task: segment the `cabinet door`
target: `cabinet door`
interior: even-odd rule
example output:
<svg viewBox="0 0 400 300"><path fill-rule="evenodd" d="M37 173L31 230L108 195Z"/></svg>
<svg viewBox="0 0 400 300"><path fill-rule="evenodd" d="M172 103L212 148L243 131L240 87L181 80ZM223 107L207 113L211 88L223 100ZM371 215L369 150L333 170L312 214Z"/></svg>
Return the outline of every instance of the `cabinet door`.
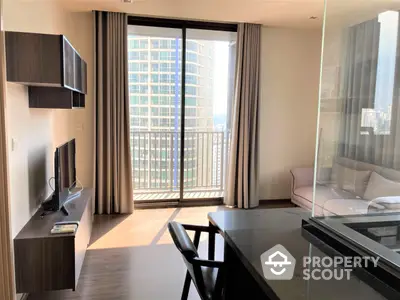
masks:
<svg viewBox="0 0 400 300"><path fill-rule="evenodd" d="M80 56L75 52L75 56L74 73L74 86L75 90L80 91L82 91L82 74L81 70L82 68L81 63L82 65L82 60Z"/></svg>
<svg viewBox="0 0 400 300"><path fill-rule="evenodd" d="M5 32L6 45L7 73L7 80L11 82L21 83L27 85L50 86L63 86L62 77L61 55L62 51L62 44L60 41L60 35L54 35L17 32Z"/></svg>
<svg viewBox="0 0 400 300"><path fill-rule="evenodd" d="M58 87L44 87L30 86L28 90L29 90L29 107L34 108L67 109L71 109L74 103L73 100L73 93L70 89Z"/></svg>
<svg viewBox="0 0 400 300"><path fill-rule="evenodd" d="M72 108L84 108L85 106L85 95L79 92L73 91L73 101Z"/></svg>
<svg viewBox="0 0 400 300"><path fill-rule="evenodd" d="M81 74L82 86L82 90L81 90L83 94L87 94L87 65L85 61L83 59L81 62Z"/></svg>
<svg viewBox="0 0 400 300"><path fill-rule="evenodd" d="M73 89L75 88L74 75L75 54L75 50L74 49L69 42L64 36L63 39L63 67L64 71L63 73L64 81L63 79L64 86Z"/></svg>

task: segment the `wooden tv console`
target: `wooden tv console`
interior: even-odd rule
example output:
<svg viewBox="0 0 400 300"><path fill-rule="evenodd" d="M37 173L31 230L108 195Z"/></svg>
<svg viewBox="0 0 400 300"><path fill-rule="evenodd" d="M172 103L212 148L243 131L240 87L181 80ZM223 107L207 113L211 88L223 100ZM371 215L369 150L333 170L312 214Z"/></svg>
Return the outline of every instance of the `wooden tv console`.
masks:
<svg viewBox="0 0 400 300"><path fill-rule="evenodd" d="M53 290L70 289L75 290L80 274L91 233L93 216L92 209L92 198L93 194L92 189L85 188L78 197L72 200L65 205L69 213L68 217L61 211L51 213L42 217L43 210L41 209L35 214L14 239L14 250L16 287L17 293L28 293ZM59 221L80 221L79 226L75 234L64 234L52 235L50 232L55 222Z"/></svg>

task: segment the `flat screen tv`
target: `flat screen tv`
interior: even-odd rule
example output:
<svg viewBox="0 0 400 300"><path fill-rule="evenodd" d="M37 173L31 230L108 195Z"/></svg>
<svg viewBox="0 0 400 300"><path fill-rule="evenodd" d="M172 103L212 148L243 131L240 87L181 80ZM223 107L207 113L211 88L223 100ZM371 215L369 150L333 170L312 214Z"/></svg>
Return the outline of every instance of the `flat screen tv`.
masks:
<svg viewBox="0 0 400 300"><path fill-rule="evenodd" d="M50 210L57 211L61 209L67 214L69 214L63 206L65 202L69 200L70 194L71 189L76 186L76 166L75 162L76 158L76 143L74 138L66 143L56 148L54 156L54 192L52 197L50 201L45 205L45 209Z"/></svg>

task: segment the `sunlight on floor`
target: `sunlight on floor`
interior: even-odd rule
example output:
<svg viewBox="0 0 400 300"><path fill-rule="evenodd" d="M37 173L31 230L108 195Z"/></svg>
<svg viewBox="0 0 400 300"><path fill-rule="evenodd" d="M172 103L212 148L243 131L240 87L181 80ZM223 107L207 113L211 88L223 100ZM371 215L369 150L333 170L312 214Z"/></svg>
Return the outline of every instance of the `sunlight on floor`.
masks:
<svg viewBox="0 0 400 300"><path fill-rule="evenodd" d="M208 225L207 213L218 211L219 206L209 206L208 207L176 208L135 210L133 214L125 217L122 221L116 224L110 223L109 228L105 227L101 232L98 237L92 237L93 243L89 246L89 250L97 249L118 248L141 246L147 246L167 244L172 243L167 226L168 222L175 220L181 223L204 225ZM203 241L207 239L207 235L205 233L201 239Z"/></svg>

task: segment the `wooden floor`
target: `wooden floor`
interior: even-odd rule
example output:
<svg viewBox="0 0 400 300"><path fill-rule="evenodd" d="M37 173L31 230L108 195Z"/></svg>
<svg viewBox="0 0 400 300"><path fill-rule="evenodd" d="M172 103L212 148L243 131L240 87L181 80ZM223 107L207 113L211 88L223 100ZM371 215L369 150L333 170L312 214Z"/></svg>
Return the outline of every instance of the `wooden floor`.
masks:
<svg viewBox="0 0 400 300"><path fill-rule="evenodd" d="M166 200L179 199L179 192L163 192L161 193L146 193L134 194L134 197L135 201L161 200ZM203 192L185 192L183 195L183 199L197 199L222 198L225 192L221 191L205 191Z"/></svg>
<svg viewBox="0 0 400 300"><path fill-rule="evenodd" d="M174 220L185 223L208 225L207 213L227 209L221 206L212 206L210 207L180 208L173 208L146 210L136 210L132 215L114 216L95 216L95 219L90 246L87 252L83 268L76 292L65 291L32 294L27 298L31 300L148 300L175 300L180 299L185 273L185 267L181 257L172 242L167 229L168 222ZM223 240L217 236L216 245L216 259L223 260ZM201 240L199 251L200 255L206 257L207 250L207 235L203 235ZM200 299L192 285L189 296L190 300ZM277 203L261 207L267 208L274 207L281 207L282 203Z"/></svg>

